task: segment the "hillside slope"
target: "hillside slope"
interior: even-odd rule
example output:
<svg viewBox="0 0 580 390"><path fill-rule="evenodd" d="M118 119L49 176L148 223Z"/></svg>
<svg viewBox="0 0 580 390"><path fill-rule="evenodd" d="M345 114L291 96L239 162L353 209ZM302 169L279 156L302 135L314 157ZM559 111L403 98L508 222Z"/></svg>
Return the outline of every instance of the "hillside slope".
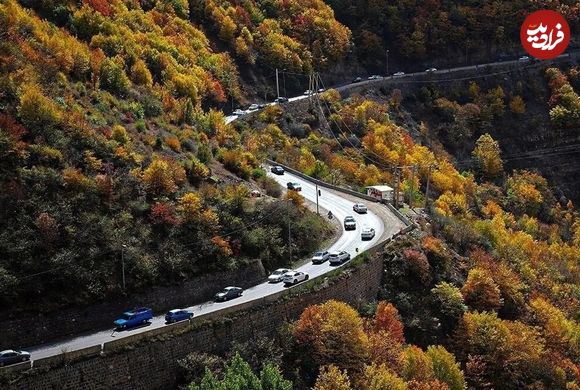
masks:
<svg viewBox="0 0 580 390"><path fill-rule="evenodd" d="M259 165L264 155L263 136L252 131L239 132L224 123L223 113L206 108L240 95L237 68L229 54L213 50L205 34L187 20L188 7L185 1L63 1L21 2L35 7L29 10L14 0L1 0L0 5L0 107L0 187L0 305L11 310L51 310L70 303L81 304L112 298L123 293L121 259L125 262L128 292L159 284L178 283L189 276L214 270L235 269L251 258L262 257L267 270L287 262L287 217L303 227L292 238L293 254L307 254L332 232L327 223L304 210L297 202L282 219L277 216L284 202L273 199L252 199L249 192L260 184L268 194L279 196L281 191L265 177ZM224 175L222 165L236 175Z"/></svg>

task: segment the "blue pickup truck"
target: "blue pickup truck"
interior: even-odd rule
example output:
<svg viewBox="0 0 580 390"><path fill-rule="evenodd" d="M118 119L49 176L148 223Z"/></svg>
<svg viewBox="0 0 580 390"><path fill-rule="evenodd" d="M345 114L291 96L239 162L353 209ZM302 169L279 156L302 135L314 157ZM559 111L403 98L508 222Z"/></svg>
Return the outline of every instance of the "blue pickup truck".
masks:
<svg viewBox="0 0 580 390"><path fill-rule="evenodd" d="M153 318L153 311L149 308L142 307L126 311L120 318L114 321L115 327L118 329L124 329L135 326L141 324L145 324Z"/></svg>

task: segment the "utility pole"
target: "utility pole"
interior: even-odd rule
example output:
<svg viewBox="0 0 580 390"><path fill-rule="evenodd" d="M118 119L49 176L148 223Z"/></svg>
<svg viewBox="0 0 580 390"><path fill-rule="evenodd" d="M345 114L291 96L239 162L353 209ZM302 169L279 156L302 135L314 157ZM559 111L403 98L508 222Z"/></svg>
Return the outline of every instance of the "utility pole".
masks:
<svg viewBox="0 0 580 390"><path fill-rule="evenodd" d="M125 269L124 254L124 248L125 250L127 246L124 244L123 244L121 249L122 265L122 279L123 291L127 290L126 289Z"/></svg>
<svg viewBox="0 0 580 390"><path fill-rule="evenodd" d="M395 208L399 209L398 208L399 200L399 167L395 167L395 177L396 181L395 190L395 202L394 200Z"/></svg>
<svg viewBox="0 0 580 390"><path fill-rule="evenodd" d="M288 247L289 257L290 263L292 260L292 256L291 237L291 227L290 210L289 206L291 199L287 199L287 207L288 227Z"/></svg>
<svg viewBox="0 0 580 390"><path fill-rule="evenodd" d="M386 76L389 76L389 51L387 48L386 53Z"/></svg>
<svg viewBox="0 0 580 390"><path fill-rule="evenodd" d="M415 171L416 167L414 164L412 167L412 173L410 186L410 190L409 203L411 211L413 209L414 191L414 183Z"/></svg>
<svg viewBox="0 0 580 390"><path fill-rule="evenodd" d="M285 75L286 69L283 69L282 73L283 77L283 83L284 93L284 97L287 97L286 86L285 79Z"/></svg>
<svg viewBox="0 0 580 390"><path fill-rule="evenodd" d="M309 104L312 105L312 94L314 81L313 79L314 77L312 72L310 72L309 75L309 82L308 87L309 95L308 93Z"/></svg>
<svg viewBox="0 0 580 390"><path fill-rule="evenodd" d="M316 183L316 207L318 216L320 214L319 211L319 198L318 200L320 192L318 188L318 186Z"/></svg>
<svg viewBox="0 0 580 390"><path fill-rule="evenodd" d="M429 190L431 173L433 166L431 163L428 168L428 172L427 179L425 197L425 208L428 208L429 204Z"/></svg>
<svg viewBox="0 0 580 390"><path fill-rule="evenodd" d="M277 97L280 97L279 87L279 83L278 68L276 68L276 85Z"/></svg>

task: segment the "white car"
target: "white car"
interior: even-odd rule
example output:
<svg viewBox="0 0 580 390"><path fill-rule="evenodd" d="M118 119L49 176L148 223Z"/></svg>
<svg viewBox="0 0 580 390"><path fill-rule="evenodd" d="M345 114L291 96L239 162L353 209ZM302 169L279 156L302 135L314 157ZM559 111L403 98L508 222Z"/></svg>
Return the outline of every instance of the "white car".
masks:
<svg viewBox="0 0 580 390"><path fill-rule="evenodd" d="M400 71L395 73L394 72L393 76L404 76L405 74L405 72Z"/></svg>
<svg viewBox="0 0 580 390"><path fill-rule="evenodd" d="M308 96L314 93L310 90L306 90L303 94L303 95Z"/></svg>
<svg viewBox="0 0 580 390"><path fill-rule="evenodd" d="M366 214L368 210L366 206L365 205L361 203L358 203L353 206L353 211L354 211L360 214Z"/></svg>
<svg viewBox="0 0 580 390"><path fill-rule="evenodd" d="M320 264L328 260L330 255L331 254L327 251L319 251L321 252L316 252L312 258L312 263L315 264Z"/></svg>
<svg viewBox="0 0 580 390"><path fill-rule="evenodd" d="M379 75L372 75L368 77L368 80L371 80L379 79L383 78Z"/></svg>
<svg viewBox="0 0 580 390"><path fill-rule="evenodd" d="M309 275L307 273L299 271L291 271L286 273L283 277L283 281L285 285L293 285L298 283L309 279Z"/></svg>
<svg viewBox="0 0 580 390"><path fill-rule="evenodd" d="M349 260L350 260L350 255L348 252L344 251L337 251L330 254L329 263L332 265L339 265Z"/></svg>
<svg viewBox="0 0 580 390"><path fill-rule="evenodd" d="M259 105L257 104L254 104L250 105L248 109L249 111L253 111L259 109Z"/></svg>
<svg viewBox="0 0 580 390"><path fill-rule="evenodd" d="M245 111L239 108L233 111L233 115L244 115L245 113Z"/></svg>
<svg viewBox="0 0 580 390"><path fill-rule="evenodd" d="M433 67L431 68L430 68L424 71L427 73L429 73L436 72L437 70L437 69Z"/></svg>
<svg viewBox="0 0 580 390"><path fill-rule="evenodd" d="M273 283L277 283L282 281L285 274L292 271L291 269L281 268L276 270L270 274L268 278L268 282Z"/></svg>
<svg viewBox="0 0 580 390"><path fill-rule="evenodd" d="M375 236L375 232L374 228L366 227L364 227L361 231L361 240L372 240Z"/></svg>
<svg viewBox="0 0 580 390"><path fill-rule="evenodd" d="M530 58L527 56L523 56L518 59L520 61L529 61Z"/></svg>
<svg viewBox="0 0 580 390"><path fill-rule="evenodd" d="M324 88L319 88L317 92L320 93L322 93L326 91L326 89Z"/></svg>

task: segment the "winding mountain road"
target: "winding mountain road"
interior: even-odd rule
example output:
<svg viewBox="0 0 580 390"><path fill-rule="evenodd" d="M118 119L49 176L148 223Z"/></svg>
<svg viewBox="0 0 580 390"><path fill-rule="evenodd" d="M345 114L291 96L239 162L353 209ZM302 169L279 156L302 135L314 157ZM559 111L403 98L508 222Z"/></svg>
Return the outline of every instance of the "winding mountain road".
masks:
<svg viewBox="0 0 580 390"><path fill-rule="evenodd" d="M352 215L356 219L357 229L353 231L346 231L342 230L340 235L330 248L324 248L330 251L344 250L350 253L353 259L356 255L356 248L361 252L371 247L381 240L399 231L405 225L391 213L386 206L365 201L370 211L366 214L358 214L353 211L353 204L362 201L356 197L324 188L320 188L319 204L322 209L331 210L333 214L341 223L347 215ZM25 349L31 352L32 360L52 356L93 346L165 326L164 313L158 313L147 326L117 332L113 330L113 318L111 318L111 330L88 333L57 342L48 343ZM245 290L242 297L225 302L207 302L186 308L193 311L196 317L265 297L287 289L282 283L273 284L265 282ZM308 181L287 172L283 175L268 174L285 188L288 181L301 183L302 188L302 196L311 202L316 202L316 185ZM322 275L336 268L327 262L316 266L309 261L295 269L309 273L310 278ZM361 241L361 229L366 226L374 228L377 233L371 241ZM216 292L220 289L226 286L216 286Z"/></svg>
<svg viewBox="0 0 580 390"><path fill-rule="evenodd" d="M554 59L534 62L520 59L464 66L446 69L440 69L433 72L417 72L405 74L399 76L391 75L370 80L364 79L358 82L352 82L340 85L326 87L335 89L340 92L343 92L363 87L378 86L391 83L443 83L458 80L453 74L458 72L469 71L475 72L474 76L461 78L460 80L468 80L491 76L486 71L508 66L513 66L509 70L497 72L498 74L505 73L557 63L557 62L577 60L580 58L580 50L575 50L561 55ZM239 118L259 110L248 111L243 115L232 115L226 116L226 123L230 123ZM287 104L308 98L307 94L289 98L289 103L282 103ZM416 80L420 77L427 78L424 80ZM270 103L267 105L275 105L279 103Z"/></svg>

